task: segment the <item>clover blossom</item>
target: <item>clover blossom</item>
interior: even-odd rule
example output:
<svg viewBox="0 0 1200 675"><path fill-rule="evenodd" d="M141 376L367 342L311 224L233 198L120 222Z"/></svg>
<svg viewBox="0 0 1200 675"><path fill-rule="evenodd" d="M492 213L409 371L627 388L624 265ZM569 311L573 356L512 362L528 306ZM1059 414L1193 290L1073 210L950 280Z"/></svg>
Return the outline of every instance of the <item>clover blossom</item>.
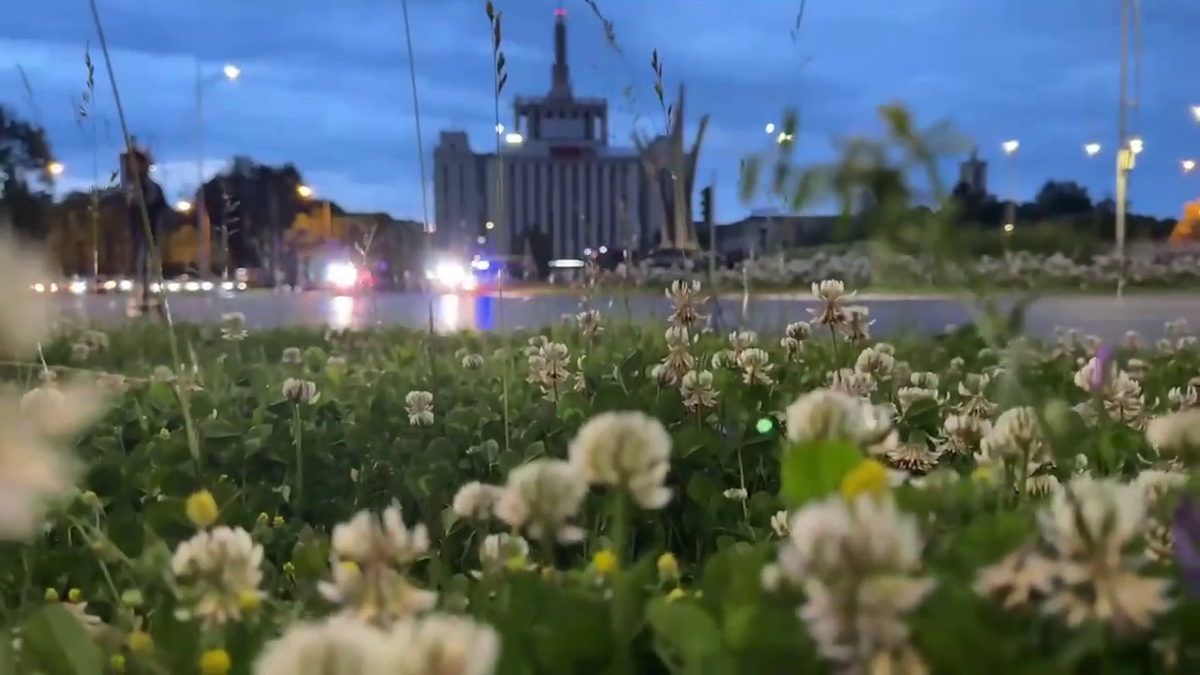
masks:
<svg viewBox="0 0 1200 675"><path fill-rule="evenodd" d="M172 557L171 568L176 578L183 616L197 618L210 627L220 626L240 619L244 611L257 607L263 594L258 590L263 578L261 569L264 553L263 547L255 542L245 529L221 526L211 529L202 530L177 546Z"/></svg>
<svg viewBox="0 0 1200 675"><path fill-rule="evenodd" d="M671 304L672 308L668 321L671 325L680 327L691 332L699 323L707 318L701 311L703 305L707 302L707 298L701 294L701 284L697 279L690 282L674 280L666 290L665 294Z"/></svg>
<svg viewBox="0 0 1200 675"><path fill-rule="evenodd" d="M867 449L882 445L891 446L895 441L890 416L882 408L874 406L860 398L832 389L818 389L803 395L786 409L786 427L788 439L795 444L806 444L830 440L845 440Z"/></svg>
<svg viewBox="0 0 1200 675"><path fill-rule="evenodd" d="M406 394L404 400L405 410L408 416L410 426L430 426L435 422L433 394L426 391L411 391Z"/></svg>
<svg viewBox="0 0 1200 675"><path fill-rule="evenodd" d="M610 412L595 416L582 426L568 447L569 462L584 480L590 484L611 486L627 492L642 509L661 509L669 500L672 492L663 485L670 469L671 438L660 421L639 412Z"/></svg>
<svg viewBox="0 0 1200 675"><path fill-rule="evenodd" d="M584 531L568 522L579 514L588 490L587 483L573 465L561 460L543 458L529 462L510 471L502 494L496 504L494 513L497 518L517 531L523 531L534 539L543 540L551 539L563 543L576 543L582 540Z"/></svg>
<svg viewBox="0 0 1200 675"><path fill-rule="evenodd" d="M527 381L539 387L548 401L558 401L567 391L566 383L570 378L569 366L570 360L568 347L564 344L549 341L543 338L540 345L526 349L528 372Z"/></svg>
<svg viewBox="0 0 1200 675"><path fill-rule="evenodd" d="M479 557L483 574L491 573L504 568L512 568L523 569L529 566L528 559L530 551L529 543L522 536L505 533L490 534L482 540L479 549Z"/></svg>
<svg viewBox="0 0 1200 675"><path fill-rule="evenodd" d="M827 279L819 282L813 282L811 288L813 296L821 303L818 308L808 310L812 318L811 324L828 327L831 329L840 327L847 322L847 314L844 308L844 301L854 296L854 292L847 293L843 282L835 279Z"/></svg>
<svg viewBox="0 0 1200 675"><path fill-rule="evenodd" d="M469 617L446 614L431 614L396 624L388 636L395 658L395 675L491 675L495 672L501 649L499 634L491 626L476 621Z"/></svg>
<svg viewBox="0 0 1200 675"><path fill-rule="evenodd" d="M318 623L302 622L292 624L282 636L267 644L260 653L254 665L254 675L395 675L396 653L387 633L344 617L336 616Z"/></svg>
<svg viewBox="0 0 1200 675"><path fill-rule="evenodd" d="M228 312L221 315L221 332L223 340L232 341L240 341L245 339L248 334L245 323L246 319L245 315L240 312Z"/></svg>
<svg viewBox="0 0 1200 675"><path fill-rule="evenodd" d="M55 500L66 495L72 490L78 474L78 465L60 443L81 432L99 416L103 402L97 390L80 382L64 388L42 386L18 399L12 391L0 390L0 540L25 540L42 530L47 512Z"/></svg>
<svg viewBox="0 0 1200 675"><path fill-rule="evenodd" d="M296 404L306 405L317 402L319 396L315 382L293 378L287 378L282 385L282 392L285 398Z"/></svg>
<svg viewBox="0 0 1200 675"><path fill-rule="evenodd" d="M360 511L350 520L335 526L331 540L331 580L318 584L318 591L328 600L341 606L344 614L377 626L389 626L395 622L431 608L437 600L437 593L420 589L409 583L405 575L409 567L425 555L430 547L426 527L419 524L410 529L404 524L400 507L393 506L386 509L380 518L368 511Z"/></svg>
<svg viewBox="0 0 1200 675"><path fill-rule="evenodd" d="M717 393L714 387L714 379L712 373L706 370L688 371L680 380L680 392L685 406L690 410L696 410L715 407L717 402Z"/></svg>
<svg viewBox="0 0 1200 675"><path fill-rule="evenodd" d="M807 600L797 612L824 658L858 671L882 656L908 652L909 630L904 619L933 590L934 580L920 575L922 542L918 522L913 516L900 512L890 494L879 495L863 494L849 501L839 496L808 504L790 517L789 536L781 544L777 563L764 577L804 591Z"/></svg>
<svg viewBox="0 0 1200 675"><path fill-rule="evenodd" d="M482 520L491 516L494 508L502 492L501 488L476 481L472 481L461 486L452 499L451 510L456 517Z"/></svg>
<svg viewBox="0 0 1200 675"><path fill-rule="evenodd" d="M1132 546L1146 534L1151 522L1147 516L1147 503L1142 486L1082 476L1055 492L1050 503L1038 512L1040 551L1024 547L996 564L980 571L975 590L983 595L1003 595L1008 608L1039 601L1043 612L1057 617L1070 627L1078 627L1087 622L1099 622L1120 633L1150 629L1156 616L1168 610L1168 581L1138 573L1146 558Z"/></svg>

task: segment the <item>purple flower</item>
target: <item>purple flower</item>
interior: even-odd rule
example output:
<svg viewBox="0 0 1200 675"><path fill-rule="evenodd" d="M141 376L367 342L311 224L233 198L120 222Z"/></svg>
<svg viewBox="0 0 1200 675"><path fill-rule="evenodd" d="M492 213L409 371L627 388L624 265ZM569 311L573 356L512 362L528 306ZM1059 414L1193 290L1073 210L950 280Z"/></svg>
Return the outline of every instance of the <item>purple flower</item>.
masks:
<svg viewBox="0 0 1200 675"><path fill-rule="evenodd" d="M1185 585L1191 595L1200 595L1200 509L1191 495L1184 495L1174 512L1170 529L1175 558Z"/></svg>
<svg viewBox="0 0 1200 675"><path fill-rule="evenodd" d="M1100 389L1103 385L1108 367L1112 354L1112 348L1106 345L1102 344L1096 347L1095 353L1096 367L1093 371L1091 385L1094 390Z"/></svg>

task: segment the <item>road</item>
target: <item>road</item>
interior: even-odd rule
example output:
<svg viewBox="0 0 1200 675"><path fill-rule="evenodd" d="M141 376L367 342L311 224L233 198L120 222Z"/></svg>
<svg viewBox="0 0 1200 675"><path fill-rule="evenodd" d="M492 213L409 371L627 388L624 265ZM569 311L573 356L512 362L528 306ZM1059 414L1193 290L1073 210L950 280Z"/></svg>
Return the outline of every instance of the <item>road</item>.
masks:
<svg viewBox="0 0 1200 675"><path fill-rule="evenodd" d="M451 331L463 329L490 330L543 327L577 310L579 300L567 295L529 295L504 298L439 296L394 293L352 298L314 292L298 294L255 291L231 295L173 295L168 302L173 320L189 322L216 322L224 312L241 312L250 327L305 325L361 328L377 324L425 327L430 323L430 307L435 331ZM1118 339L1131 329L1151 339L1160 336L1165 321L1183 317L1198 317L1200 295L1141 293L1121 299L1106 297L1054 297L1042 299L1029 310L1026 327L1030 334L1049 338L1057 326L1069 327L1110 340ZM934 332L970 321L969 314L957 299L918 297L867 298L855 302L868 307L876 336L908 331ZM750 299L747 326L759 330L778 330L791 321L806 320L815 302L802 296ZM670 305L662 296L635 295L628 298L609 296L598 299L595 306L612 319L665 320ZM105 323L123 321L126 296L63 296L56 297L65 312ZM741 301L733 299L721 301L722 328L740 324Z"/></svg>

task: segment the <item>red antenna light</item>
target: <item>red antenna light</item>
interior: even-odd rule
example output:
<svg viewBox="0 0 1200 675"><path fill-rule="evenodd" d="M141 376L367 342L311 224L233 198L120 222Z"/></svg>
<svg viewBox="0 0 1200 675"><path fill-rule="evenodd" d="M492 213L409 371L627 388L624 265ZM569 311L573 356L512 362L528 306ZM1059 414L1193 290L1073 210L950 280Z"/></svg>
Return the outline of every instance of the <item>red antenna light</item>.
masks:
<svg viewBox="0 0 1200 675"><path fill-rule="evenodd" d="M554 17L566 17L566 10L563 8L556 8L554 11Z"/></svg>

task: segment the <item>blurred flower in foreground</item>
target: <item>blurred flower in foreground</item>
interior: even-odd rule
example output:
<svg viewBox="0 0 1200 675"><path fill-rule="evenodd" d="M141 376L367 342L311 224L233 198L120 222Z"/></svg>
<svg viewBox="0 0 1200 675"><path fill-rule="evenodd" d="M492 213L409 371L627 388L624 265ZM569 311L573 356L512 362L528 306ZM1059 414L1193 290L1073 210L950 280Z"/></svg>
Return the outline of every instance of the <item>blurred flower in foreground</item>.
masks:
<svg viewBox="0 0 1200 675"><path fill-rule="evenodd" d="M0 236L0 286L5 292L4 302L0 303L0 352L16 355L25 355L33 351L41 340L46 339L55 319L54 304L46 301L33 290L35 284L44 283L53 276L43 256L18 245L7 237Z"/></svg>

